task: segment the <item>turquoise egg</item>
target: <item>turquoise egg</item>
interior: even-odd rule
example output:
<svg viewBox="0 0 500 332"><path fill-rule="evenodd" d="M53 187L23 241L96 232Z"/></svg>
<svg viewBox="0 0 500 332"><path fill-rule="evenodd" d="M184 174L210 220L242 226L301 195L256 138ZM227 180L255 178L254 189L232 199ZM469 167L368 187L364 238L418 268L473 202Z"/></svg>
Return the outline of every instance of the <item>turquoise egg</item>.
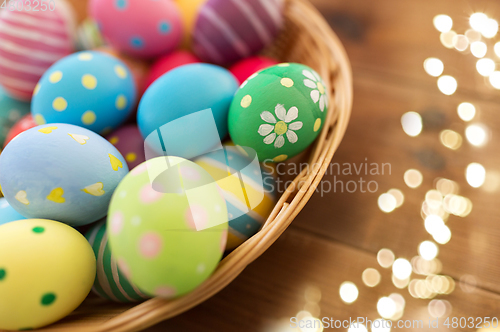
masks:
<svg viewBox="0 0 500 332"><path fill-rule="evenodd" d="M128 172L127 164L117 149L102 137L87 129L67 124L51 124L32 128L20 134L9 143L0 156L0 183L4 196L12 207L22 215L28 218L40 218L60 221L72 226L80 226L102 219L106 214L111 197L117 185Z"/></svg>
<svg viewBox="0 0 500 332"><path fill-rule="evenodd" d="M132 74L125 64L118 59L100 52L90 51L85 51L70 55L57 62L47 70L40 80L34 92L31 107L31 111L36 122L40 125L47 123L66 123L80 126L101 134L105 134L116 128L128 118L136 103L136 88Z"/></svg>
<svg viewBox="0 0 500 332"><path fill-rule="evenodd" d="M14 209L13 209L5 198L0 198L0 225L19 220L26 219L25 217L20 214Z"/></svg>
<svg viewBox="0 0 500 332"><path fill-rule="evenodd" d="M9 131L13 125L25 115L29 113L30 109L30 103L28 102L20 101L11 97L5 90L4 88L0 86L0 146L3 146L4 142Z"/></svg>
<svg viewBox="0 0 500 332"><path fill-rule="evenodd" d="M160 131L162 143L149 144L156 152L162 154L164 148L169 156L176 156L188 159L204 154L216 146L220 146L220 142L228 133L228 116L229 108L239 84L236 79L228 70L218 66L209 64L189 64L177 68L165 74L155 81L147 90L140 101L137 116L138 125L143 137L148 138ZM212 111L203 113L206 109Z"/></svg>

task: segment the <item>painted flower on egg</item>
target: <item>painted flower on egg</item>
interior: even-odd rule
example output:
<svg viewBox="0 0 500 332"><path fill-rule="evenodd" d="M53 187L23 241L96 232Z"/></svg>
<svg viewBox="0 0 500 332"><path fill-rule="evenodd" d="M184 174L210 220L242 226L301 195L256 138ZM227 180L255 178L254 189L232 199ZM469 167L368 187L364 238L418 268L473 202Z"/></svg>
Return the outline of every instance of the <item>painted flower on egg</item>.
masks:
<svg viewBox="0 0 500 332"><path fill-rule="evenodd" d="M278 122L271 112L265 111L261 114L261 118L269 124L260 125L258 132L261 136L265 136L264 141L265 144L270 144L274 143L275 148L281 148L285 143L284 135L286 135L291 144L298 142L298 137L294 130L300 130L303 126L302 122L298 121L290 123L298 117L298 108L294 106L289 109L288 114L284 106L285 105L278 104L275 109L275 114L279 121Z"/></svg>
<svg viewBox="0 0 500 332"><path fill-rule="evenodd" d="M303 82L306 87L313 89L310 94L312 99L314 103L319 103L320 110L323 112L328 105L328 98L326 94L325 84L319 75L315 71L303 70L303 74L306 78Z"/></svg>

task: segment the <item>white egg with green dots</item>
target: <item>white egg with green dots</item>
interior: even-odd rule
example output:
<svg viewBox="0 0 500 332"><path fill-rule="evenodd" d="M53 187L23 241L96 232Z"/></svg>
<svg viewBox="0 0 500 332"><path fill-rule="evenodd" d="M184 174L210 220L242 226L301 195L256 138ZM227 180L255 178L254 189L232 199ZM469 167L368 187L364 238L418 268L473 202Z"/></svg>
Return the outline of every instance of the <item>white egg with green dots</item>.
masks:
<svg viewBox="0 0 500 332"><path fill-rule="evenodd" d="M0 330L27 330L39 328L55 322L67 316L81 304L89 293L95 278L96 262L92 249L84 237L72 227L55 221L38 219L29 219L11 222L0 226Z"/></svg>
<svg viewBox="0 0 500 332"><path fill-rule="evenodd" d="M121 124L128 118L136 103L137 92L133 77L130 71L124 63L118 59L100 52L92 51L84 51L67 56L54 64L44 74L35 88L31 105L31 111L35 120L39 125L47 123L66 123L80 126L101 134L105 134L110 132Z"/></svg>

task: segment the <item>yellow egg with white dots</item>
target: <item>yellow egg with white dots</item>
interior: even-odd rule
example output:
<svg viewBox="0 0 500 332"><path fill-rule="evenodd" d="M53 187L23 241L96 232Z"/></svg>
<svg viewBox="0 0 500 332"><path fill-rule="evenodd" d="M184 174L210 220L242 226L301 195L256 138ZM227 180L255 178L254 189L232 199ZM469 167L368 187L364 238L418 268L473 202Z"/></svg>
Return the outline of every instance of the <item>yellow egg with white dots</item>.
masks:
<svg viewBox="0 0 500 332"><path fill-rule="evenodd" d="M0 226L0 329L13 330L22 330L39 328L55 322L67 316L81 304L90 291L94 281L96 272L96 263L93 251L86 239L77 231L71 227L55 221L40 219L27 219L13 222Z"/></svg>

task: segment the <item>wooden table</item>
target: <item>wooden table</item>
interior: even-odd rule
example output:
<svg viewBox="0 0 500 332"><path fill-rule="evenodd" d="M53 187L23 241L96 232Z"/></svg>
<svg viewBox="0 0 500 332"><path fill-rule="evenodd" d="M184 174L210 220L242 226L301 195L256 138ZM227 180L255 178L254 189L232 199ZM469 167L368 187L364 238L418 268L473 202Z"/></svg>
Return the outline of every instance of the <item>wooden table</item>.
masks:
<svg viewBox="0 0 500 332"><path fill-rule="evenodd" d="M354 107L352 119L346 137L334 158L333 163L391 163L391 174L363 176L364 180L378 182L378 193L349 193L333 192L315 195L284 235L259 259L245 270L240 277L216 296L191 311L154 327L149 331L299 331L289 327L290 318L307 309L317 317L328 317L341 320L358 317L377 318L377 300L393 293L400 293L406 301L403 319L429 321L428 305L431 300L413 298L406 289L396 289L391 280L391 270L380 267L377 262L377 252L382 248L389 248L399 257L410 259L418 254L417 247L423 240L433 240L426 231L420 211L426 192L434 188L436 178L447 178L459 182L461 194L473 202L472 212L465 218L450 216L447 223L452 233L451 241L445 245L439 245L442 274L450 276L457 284L451 295L439 295L434 298L449 301L452 307L451 317L500 317L500 224L499 209L500 193L494 188L489 192L471 187L465 180L465 169L470 162L479 162L491 175L499 171L500 156L497 135L500 131L500 119L498 115L499 92L491 88L475 69L476 57L442 47L431 19L438 14L449 14L454 20L454 29L463 34L468 27L468 15L481 10L500 20L500 3L491 1L460 1L438 0L430 1L388 0L378 1L356 0L314 0L316 4L342 39L352 62L354 74ZM491 138L484 147L474 147L466 141L464 132L467 124L457 116L457 105L464 101L472 102L479 110L474 121L485 125L491 130ZM424 59L434 56L443 60L446 74L454 76L458 82L458 90L453 96L445 96L437 88L436 79L426 74L423 68ZM392 188L399 188L405 195L404 205L390 213L381 212L377 204L378 196ZM401 116L410 110L424 114L424 130L417 138L406 135L401 127ZM453 129L465 138L462 145L456 152L440 144L439 133L445 129ZM352 281L359 288L359 297L352 305L344 304L339 295L339 286L346 281ZM370 267L377 269L382 275L381 283L372 289L364 285L361 278L363 270ZM416 189L410 189L403 181L404 172L412 168L423 172L423 184ZM325 181L359 181L360 175L345 176L334 173L325 177ZM477 330L473 328L445 328L441 317L439 329L407 328L414 331ZM498 61L490 48L488 55ZM412 278L422 279L426 277L413 274ZM490 188L493 180L487 179Z"/></svg>

